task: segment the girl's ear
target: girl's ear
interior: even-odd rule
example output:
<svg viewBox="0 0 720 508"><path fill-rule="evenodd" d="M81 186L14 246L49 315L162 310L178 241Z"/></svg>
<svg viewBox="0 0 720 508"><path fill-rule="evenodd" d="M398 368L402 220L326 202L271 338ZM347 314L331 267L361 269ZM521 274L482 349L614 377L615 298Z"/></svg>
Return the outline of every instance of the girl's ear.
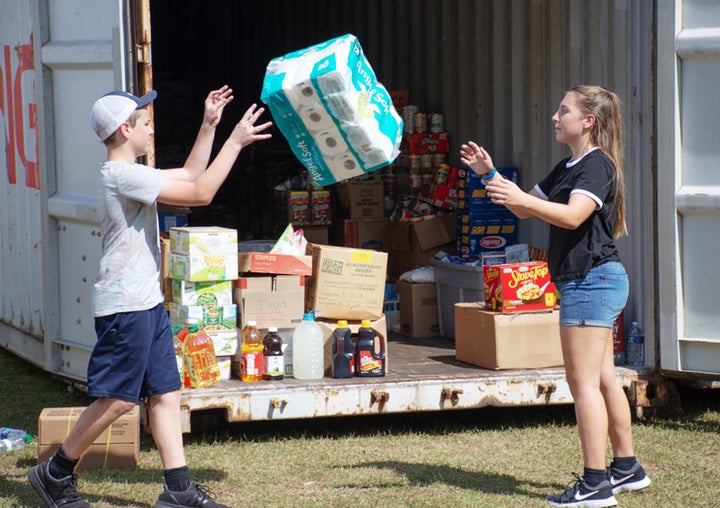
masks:
<svg viewBox="0 0 720 508"><path fill-rule="evenodd" d="M585 117L585 118L583 122L583 127L587 129L591 129L595 124L596 123L596 119L595 115L591 114L590 114Z"/></svg>

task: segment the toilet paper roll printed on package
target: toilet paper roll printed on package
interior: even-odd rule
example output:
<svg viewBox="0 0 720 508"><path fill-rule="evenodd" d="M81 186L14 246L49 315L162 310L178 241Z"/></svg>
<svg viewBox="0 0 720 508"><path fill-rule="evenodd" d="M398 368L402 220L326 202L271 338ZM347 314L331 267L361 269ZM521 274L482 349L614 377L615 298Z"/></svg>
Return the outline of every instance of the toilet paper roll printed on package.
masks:
<svg viewBox="0 0 720 508"><path fill-rule="evenodd" d="M317 184L322 186L375 170L392 163L399 153L403 122L395 110L387 90L378 81L355 36L348 34L271 60L267 67L261 98L268 106L278 127L288 140L292 151L308 171Z"/></svg>

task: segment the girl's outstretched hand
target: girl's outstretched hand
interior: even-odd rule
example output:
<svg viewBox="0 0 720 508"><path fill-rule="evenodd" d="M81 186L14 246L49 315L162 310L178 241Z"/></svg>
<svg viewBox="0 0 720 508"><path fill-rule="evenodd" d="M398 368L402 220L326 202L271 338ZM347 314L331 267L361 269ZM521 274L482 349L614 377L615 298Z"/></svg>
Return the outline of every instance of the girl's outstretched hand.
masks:
<svg viewBox="0 0 720 508"><path fill-rule="evenodd" d="M216 127L220 120L225 106L233 100L232 89L225 85L219 89L211 91L206 98L205 103L204 122L212 127Z"/></svg>
<svg viewBox="0 0 720 508"><path fill-rule="evenodd" d="M240 121L236 125L231 135L231 139L239 143L243 148L259 140L263 140L271 138L271 133L262 133L266 130L273 124L269 121L259 125L254 125L265 110L263 107L257 108L256 104L252 104L245 113Z"/></svg>
<svg viewBox="0 0 720 508"><path fill-rule="evenodd" d="M487 151L472 141L468 141L468 143L461 145L460 154L460 158L461 162L472 169L476 173L480 175L486 174L492 170L494 166L491 158Z"/></svg>

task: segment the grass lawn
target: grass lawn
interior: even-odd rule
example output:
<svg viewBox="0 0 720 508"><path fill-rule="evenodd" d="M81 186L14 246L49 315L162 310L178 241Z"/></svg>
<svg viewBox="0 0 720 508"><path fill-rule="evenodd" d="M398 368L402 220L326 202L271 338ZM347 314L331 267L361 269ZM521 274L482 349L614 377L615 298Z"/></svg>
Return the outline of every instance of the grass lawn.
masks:
<svg viewBox="0 0 720 508"><path fill-rule="evenodd" d="M545 497L562 490L575 472L582 473L582 461L572 405L555 407L493 408L447 412L228 424L208 418L193 421L193 434L185 436L187 458L194 477L218 495L218 500L231 506L344 507L522 507L545 506ZM639 421L634 426L636 452L654 482L646 491L618 496L622 507L720 507L720 391L681 389L683 415ZM69 390L65 383L0 349L0 426L20 427L37 436L37 417L43 407L82 406L91 402L80 392ZM162 469L150 435L142 433L139 468L79 472L78 490L96 507L129 507L152 506L162 487ZM22 450L0 455L0 507L40 506L37 497L25 477L28 468L36 462L38 444L34 441Z"/></svg>

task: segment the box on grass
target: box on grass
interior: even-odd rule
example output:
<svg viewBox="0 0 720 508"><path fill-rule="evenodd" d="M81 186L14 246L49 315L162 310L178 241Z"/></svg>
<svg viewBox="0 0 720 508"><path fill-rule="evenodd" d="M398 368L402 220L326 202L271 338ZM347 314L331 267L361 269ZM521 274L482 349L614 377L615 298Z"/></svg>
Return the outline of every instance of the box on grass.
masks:
<svg viewBox="0 0 720 508"><path fill-rule="evenodd" d="M559 331L559 311L513 313L509 314L485 310L483 302L455 303L455 343L457 360L491 369L526 369L562 366L563 362Z"/></svg>
<svg viewBox="0 0 720 508"><path fill-rule="evenodd" d="M372 250L308 244L308 251L312 253L313 261L312 277L308 277L305 296L305 311L316 310L322 317L330 319L379 319L383 314L383 309L388 257L388 253Z"/></svg>
<svg viewBox="0 0 720 508"><path fill-rule="evenodd" d="M135 406L131 411L122 416L107 429L95 440L81 457L77 467L79 470L127 468L136 466L139 458L140 422L139 406ZM86 408L82 407L63 407L59 408L44 408L41 412L38 422L38 462L46 461L51 457L63 442L76 423L79 417Z"/></svg>
<svg viewBox="0 0 720 508"><path fill-rule="evenodd" d="M439 320L436 283L413 283L405 281L398 281L397 288L400 297L399 330L402 335L416 338L431 337L439 335Z"/></svg>

